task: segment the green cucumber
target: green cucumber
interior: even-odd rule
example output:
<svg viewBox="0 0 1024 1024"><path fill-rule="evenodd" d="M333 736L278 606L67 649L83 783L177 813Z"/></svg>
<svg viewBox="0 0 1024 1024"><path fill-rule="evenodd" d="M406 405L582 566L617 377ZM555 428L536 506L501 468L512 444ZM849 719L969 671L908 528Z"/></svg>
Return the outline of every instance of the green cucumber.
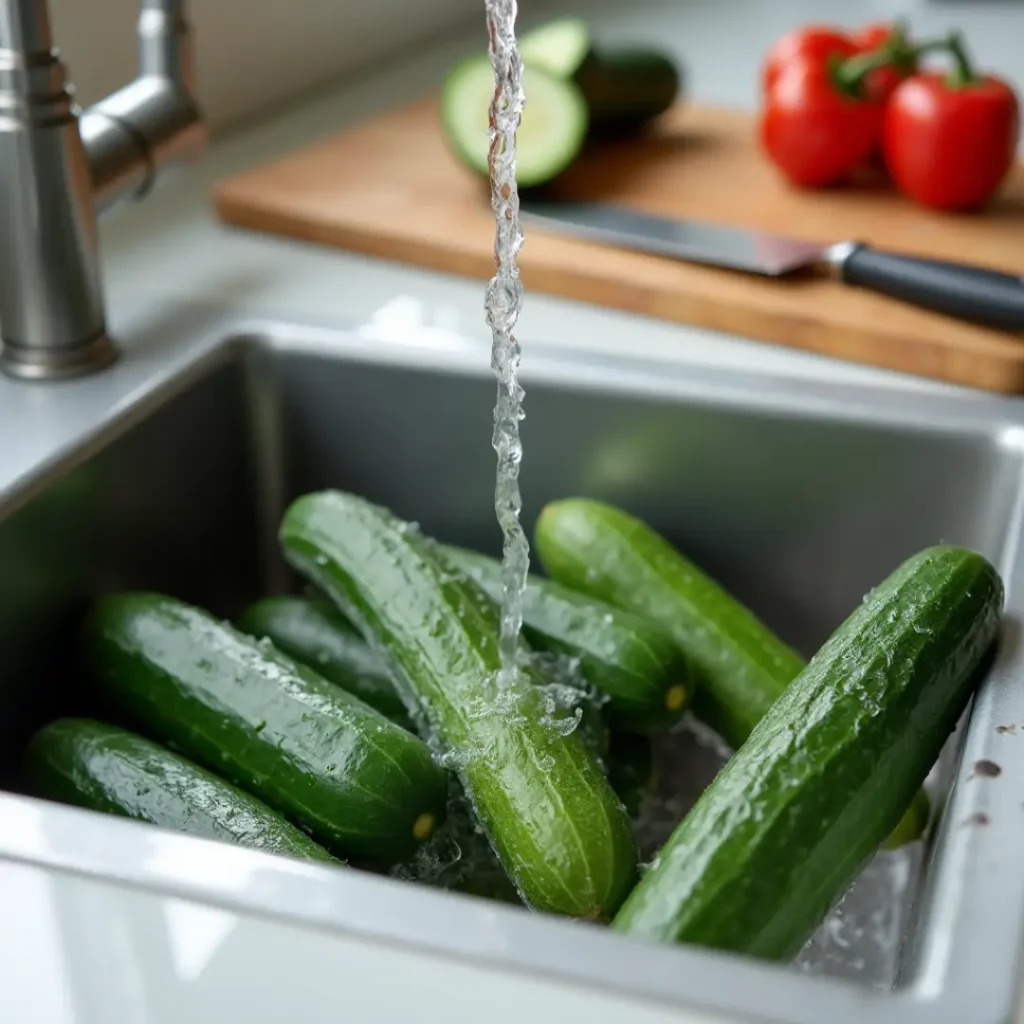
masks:
<svg viewBox="0 0 1024 1024"><path fill-rule="evenodd" d="M556 580L664 626L690 658L698 677L693 706L695 714L719 733L733 749L739 747L806 664L800 655L775 635L758 618L645 523L618 508L594 500L573 498L550 503L542 511L535 529L535 548L548 573ZM911 822L903 822L899 834L912 834Z"/></svg>
<svg viewBox="0 0 1024 1024"><path fill-rule="evenodd" d="M607 710L613 723L620 728L643 732L669 727L681 718L693 687L689 661L667 631L647 620L546 579L530 574L524 596L523 631L534 648L562 653L579 659L581 676L595 689L609 696ZM446 545L443 552L459 569L472 577L498 604L502 597L501 563L482 554Z"/></svg>
<svg viewBox="0 0 1024 1024"><path fill-rule="evenodd" d="M731 746L738 747L805 664L804 660L718 585L639 519L604 503L585 499L566 499L548 504L542 511L535 529L535 548L548 574L563 584L663 625L689 656L697 673L694 713L718 731Z"/></svg>
<svg viewBox="0 0 1024 1024"><path fill-rule="evenodd" d="M356 630L329 601L278 595L260 600L246 608L236 623L242 631L258 639L267 638L280 650L355 696L397 724L412 732L413 726L407 710L396 689L385 660L369 647Z"/></svg>
<svg viewBox="0 0 1024 1024"><path fill-rule="evenodd" d="M538 69L525 68L523 74L524 91L530 100L525 104L517 134L516 181L521 189L543 185L557 177L579 157L587 136L589 121L586 104L581 92L572 81L555 78ZM440 118L443 135L451 151L471 170L485 178L489 176L489 112L494 86L494 74L486 54L463 59L447 76L441 93Z"/></svg>
<svg viewBox="0 0 1024 1024"><path fill-rule="evenodd" d="M573 82L580 90L588 107L591 136L635 132L670 108L678 96L681 85L681 73L675 62L665 54L653 48L637 46L613 48L596 46L586 22L580 18L562 17L546 23L525 34L519 44L520 55L526 67L540 70L560 80Z"/></svg>
<svg viewBox="0 0 1024 1024"><path fill-rule="evenodd" d="M612 923L616 931L657 941L692 943L769 959L786 959L796 954L865 863L893 829L917 792L967 705L999 631L1005 589L995 569L977 553L953 547L935 547L910 558L873 591L832 636L776 702L679 825Z"/></svg>
<svg viewBox="0 0 1024 1024"><path fill-rule="evenodd" d="M544 705L543 692L527 669L508 682L499 679L499 612L483 591L446 561L436 545L385 509L340 491L303 495L287 509L279 534L287 561L324 591L377 648L387 651L390 664L411 698L418 701L447 763L452 764L501 863L526 902L535 909L593 919L607 918L614 912L636 879L637 851L625 811L576 729L569 733Z"/></svg>
<svg viewBox="0 0 1024 1024"><path fill-rule="evenodd" d="M267 643L259 642L201 610L161 594L127 593L102 597L90 612L84 630L84 656L106 701L143 730L264 800L333 851L369 860L396 860L416 848L445 816L447 778L424 743L357 699Z"/></svg>
<svg viewBox="0 0 1024 1024"><path fill-rule="evenodd" d="M37 731L28 745L24 766L25 776L33 792L47 799L146 822L167 829L305 860L339 863L323 848L260 801L195 764L149 740L116 726L87 719L60 719Z"/></svg>

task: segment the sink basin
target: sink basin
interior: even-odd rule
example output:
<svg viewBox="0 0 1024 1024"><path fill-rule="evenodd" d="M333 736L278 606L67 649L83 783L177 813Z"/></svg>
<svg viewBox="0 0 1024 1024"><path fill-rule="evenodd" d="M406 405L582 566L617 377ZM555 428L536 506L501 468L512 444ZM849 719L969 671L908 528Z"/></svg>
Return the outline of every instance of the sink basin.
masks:
<svg viewBox="0 0 1024 1024"><path fill-rule="evenodd" d="M990 397L946 399L755 378L530 347L524 361L524 522L529 530L546 500L581 493L622 505L662 531L808 657L871 588L917 548L942 541L972 546L998 564L1008 584L1007 635L965 727L952 738L935 777L946 804L929 841L905 856L894 954L880 966L821 966L817 974L698 949L654 947L607 931L375 875L300 864L37 800L20 792L16 756L32 729L58 714L90 712L89 698L74 664L74 631L85 604L97 593L126 587L162 590L230 617L256 597L298 586L276 552L276 526L287 501L306 490L338 486L386 505L440 539L499 553L500 537L492 509L494 455L489 443L494 391L486 349L468 342L428 350L340 332L275 324L246 324L224 330L159 379L119 402L53 464L10 487L0 507L0 782L0 855L424 948L439 956L483 958L667 1003L779 1022L940 1021L989 1023L1006 1019L1015 998L1024 904L1024 746L1019 629L1024 435L1015 404ZM1004 768L999 778L972 778L971 765L984 757Z"/></svg>

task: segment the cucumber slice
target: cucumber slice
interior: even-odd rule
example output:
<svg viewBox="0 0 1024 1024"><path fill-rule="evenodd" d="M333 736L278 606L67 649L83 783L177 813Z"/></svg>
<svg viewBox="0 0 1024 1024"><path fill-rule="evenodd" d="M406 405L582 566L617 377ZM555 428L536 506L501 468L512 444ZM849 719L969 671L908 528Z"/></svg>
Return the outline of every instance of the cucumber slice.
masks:
<svg viewBox="0 0 1024 1024"><path fill-rule="evenodd" d="M519 43L519 53L524 64L538 68L558 78L574 78L592 51L591 32L582 18L564 17L550 21L523 35Z"/></svg>
<svg viewBox="0 0 1024 1024"><path fill-rule="evenodd" d="M587 137L589 120L586 102L578 87L571 80L556 78L537 68L526 67L523 74L525 105L517 136L516 180L520 189L532 188L553 180L577 158ZM494 86L493 72L486 54L465 59L450 72L443 87L441 99L441 123L445 139L454 153L468 168L485 177L489 175L489 112Z"/></svg>
<svg viewBox="0 0 1024 1024"><path fill-rule="evenodd" d="M772 959L788 959L798 951L868 859L897 825L969 702L1000 629L1005 589L997 571L980 554L954 547L934 547L913 556L881 583L835 632L772 707L676 829L613 921L614 930L653 940L690 943Z"/></svg>

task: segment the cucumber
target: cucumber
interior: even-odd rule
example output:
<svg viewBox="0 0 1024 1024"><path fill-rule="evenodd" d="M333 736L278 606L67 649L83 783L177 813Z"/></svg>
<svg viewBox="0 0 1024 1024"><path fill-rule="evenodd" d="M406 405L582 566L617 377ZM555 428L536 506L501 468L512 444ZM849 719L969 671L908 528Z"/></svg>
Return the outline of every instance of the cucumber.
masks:
<svg viewBox="0 0 1024 1024"><path fill-rule="evenodd" d="M610 698L606 709L613 724L621 729L644 732L669 727L680 719L689 701L693 686L689 661L667 631L646 620L531 573L524 596L523 629L531 645L537 649L560 652L580 659L580 673L590 685ZM501 563L484 555L447 545L443 553L462 571L473 578L499 605L502 598Z"/></svg>
<svg viewBox="0 0 1024 1024"><path fill-rule="evenodd" d="M535 531L535 548L549 575L567 585L661 624L689 656L696 673L695 714L719 733L733 749L740 746L805 665L804 660L749 611L645 523L623 511L595 500L573 498L551 503L542 510ZM914 833L912 820L900 824L899 835ZM907 815L917 813L908 806Z"/></svg>
<svg viewBox="0 0 1024 1024"><path fill-rule="evenodd" d="M689 656L697 674L694 712L737 748L805 665L801 656L772 633L755 616L639 519L604 503L585 499L566 499L548 504L541 513L535 529L535 549L548 574L557 581L663 625Z"/></svg>
<svg viewBox="0 0 1024 1024"><path fill-rule="evenodd" d="M582 18L562 17L546 23L525 34L519 44L520 55L526 67L541 70L555 78L577 84L587 104L591 136L624 134L636 131L672 107L681 88L681 73L675 62L664 53L649 47L598 48L594 43L589 27Z"/></svg>
<svg viewBox="0 0 1024 1024"><path fill-rule="evenodd" d="M665 942L687 942L774 960L794 956L869 858L898 823L966 707L999 630L1005 590L997 572L980 554L954 547L934 547L909 559L875 589L836 631L763 718L682 821L612 922L615 931Z"/></svg>
<svg viewBox="0 0 1024 1024"><path fill-rule="evenodd" d="M543 185L555 178L574 162L582 150L588 133L589 121L586 103L579 89L571 80L554 78L538 68L523 68L523 82L526 101L517 133L516 182L521 189ZM440 117L443 136L452 153L471 170L486 178L489 174L489 112L494 86L494 75L487 55L477 55L464 60L454 67L444 82L440 103Z"/></svg>
<svg viewBox="0 0 1024 1024"><path fill-rule="evenodd" d="M384 650L409 699L418 701L447 763L456 768L465 792L502 865L524 899L534 909L593 919L608 918L620 904L636 878L637 850L625 811L576 729L570 733L544 706L541 689L526 669L510 682L499 681L499 610L476 585L446 561L436 545L386 510L354 495L329 491L302 496L287 509L279 533L286 561L321 588L378 649Z"/></svg>
<svg viewBox="0 0 1024 1024"><path fill-rule="evenodd" d="M407 854L431 834L446 812L447 777L422 741L268 643L257 641L195 607L157 593L125 593L102 597L88 614L84 632L84 654L104 699L141 729L264 800L333 851L368 860L391 860Z"/></svg>
<svg viewBox="0 0 1024 1024"><path fill-rule="evenodd" d="M519 53L524 65L537 67L556 77L563 79L575 77L593 51L592 33L586 21L580 17L564 16L547 21L522 35L518 42Z"/></svg>
<svg viewBox="0 0 1024 1024"><path fill-rule="evenodd" d="M237 623L238 629L258 639L267 638L281 651L311 668L326 679L352 694L403 728L413 732L413 724L392 679L386 662L366 644L355 629L329 601L278 595L260 600L246 608Z"/></svg>
<svg viewBox="0 0 1024 1024"><path fill-rule="evenodd" d="M324 849L260 801L195 764L149 740L121 728L93 720L67 718L50 723L35 734L28 745L24 765L25 776L33 792L48 799L146 822L164 828L304 860L339 863Z"/></svg>

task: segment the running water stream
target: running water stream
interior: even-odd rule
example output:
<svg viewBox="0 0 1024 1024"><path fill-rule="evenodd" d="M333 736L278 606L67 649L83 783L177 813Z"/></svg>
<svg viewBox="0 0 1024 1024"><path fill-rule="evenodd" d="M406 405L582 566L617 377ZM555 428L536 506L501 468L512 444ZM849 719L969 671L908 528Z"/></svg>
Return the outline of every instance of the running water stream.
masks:
<svg viewBox="0 0 1024 1024"><path fill-rule="evenodd" d="M514 334L524 297L516 259L523 243L516 178L516 136L525 102L521 61L515 38L516 0L486 0L489 51L496 81L491 106L489 165L492 207L495 215L495 273L486 291L485 313L492 335L492 369L498 382L492 441L497 457L495 511L503 534L502 595L499 686L507 686L519 671L524 592L530 559L529 544L520 522L521 500L518 475L523 454L519 431L524 393L517 379L521 350ZM918 844L908 850L879 853L796 959L796 966L803 971L854 979L883 988L890 987L896 967L906 908L906 893L920 863ZM711 775L703 776L693 757L696 748L707 745L707 735L690 720L684 729L662 739L659 770L667 791L649 797L635 825L645 856L652 858L727 755L716 746L710 753ZM449 874L464 882L479 877L489 886L499 874L488 848L471 826L472 815L463 809L451 822L449 849L430 851L429 862L411 868L412 876L438 884ZM688 743L683 733L695 730Z"/></svg>
<svg viewBox="0 0 1024 1024"><path fill-rule="evenodd" d="M515 38L516 0L486 0L486 10L490 55L495 77L495 86L490 112L490 140L489 163L492 207L495 215L495 274L486 290L486 320L492 332L492 369L498 382L492 443L497 455L495 510L503 535L503 594L500 643L501 675L498 683L507 685L517 672L524 591L529 565L529 544L520 522L521 498L518 479L522 453L519 424L523 417L522 404L524 392L516 377L521 355L514 331L522 308L522 287L516 259L523 241L516 176L516 138L524 103L522 65Z"/></svg>

